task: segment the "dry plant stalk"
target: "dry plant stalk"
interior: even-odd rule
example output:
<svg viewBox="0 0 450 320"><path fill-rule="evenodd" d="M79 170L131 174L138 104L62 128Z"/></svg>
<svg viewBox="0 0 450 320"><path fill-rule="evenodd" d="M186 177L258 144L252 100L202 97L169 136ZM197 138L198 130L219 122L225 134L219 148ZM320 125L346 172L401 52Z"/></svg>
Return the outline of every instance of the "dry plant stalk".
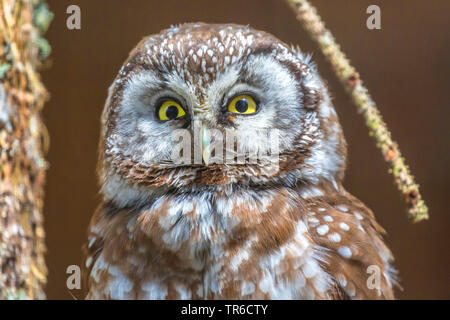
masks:
<svg viewBox="0 0 450 320"><path fill-rule="evenodd" d="M48 96L47 92L41 83L37 70L49 52L49 46L41 36L45 32L52 17L43 0L0 0L0 299L45 299L43 287L46 281L47 271L44 259L45 250L42 212L46 165L44 154L46 148L47 134L41 119L41 109Z"/></svg>
<svg viewBox="0 0 450 320"><path fill-rule="evenodd" d="M402 157L397 143L392 140L391 135L375 103L371 98L367 89L363 84L357 72L336 42L332 34L326 28L324 23L314 7L306 0L286 0L296 11L297 17L311 37L319 46L322 52L326 58L331 64L335 73L347 91L351 96L358 110L364 117L371 136L375 137L376 145L381 151L390 167L390 171L393 175L398 188L401 192L406 200L408 207L408 215L415 222L428 218L428 209L419 191L419 186L415 182L403 157Z"/></svg>

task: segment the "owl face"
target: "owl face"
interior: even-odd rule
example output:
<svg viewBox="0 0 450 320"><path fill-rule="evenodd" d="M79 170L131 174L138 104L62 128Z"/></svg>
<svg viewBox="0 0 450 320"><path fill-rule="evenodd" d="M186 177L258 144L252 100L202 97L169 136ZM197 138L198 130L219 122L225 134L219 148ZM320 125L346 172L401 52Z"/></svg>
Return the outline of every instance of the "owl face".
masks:
<svg viewBox="0 0 450 320"><path fill-rule="evenodd" d="M147 189L168 189L187 190L207 188L227 189L242 186L293 185L299 183L320 183L321 179L332 181L343 174L345 158L345 143L336 114L323 84L309 58L270 35L247 27L231 25L187 24L166 30L144 39L131 53L110 89L102 119L103 128L100 146L100 175L104 193L117 198L118 190L132 190L136 197ZM180 152L180 135L185 148ZM180 162L176 155L183 155L184 161Z"/></svg>

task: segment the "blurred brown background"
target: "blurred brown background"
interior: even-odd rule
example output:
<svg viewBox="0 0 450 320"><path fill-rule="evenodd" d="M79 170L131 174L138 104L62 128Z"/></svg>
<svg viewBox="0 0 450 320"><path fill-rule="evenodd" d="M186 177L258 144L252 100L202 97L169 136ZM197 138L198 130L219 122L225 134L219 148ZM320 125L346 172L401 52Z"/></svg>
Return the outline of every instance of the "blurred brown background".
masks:
<svg viewBox="0 0 450 320"><path fill-rule="evenodd" d="M174 24L197 21L247 24L269 32L286 42L300 45L304 51L312 52L322 75L328 81L349 145L349 165L345 182L346 188L373 209L379 221L388 231L387 240L395 255L402 280L403 291L396 292L399 299L450 299L449 255L450 189L450 132L449 128L450 114L450 2L442 0L399 0L393 1L313 0L323 18L360 73L382 113L419 183L424 197L430 208L431 220L414 225L407 220L404 207L381 155L368 135L365 125L316 47L303 30L288 6L281 0L238 0L216 1L203 0L163 1L133 0L49 0L49 6L56 16L46 36L52 46L52 67L43 73L43 79L51 94L51 99L44 109L44 115L51 137L51 148L47 157L50 164L45 203L45 218L48 250L47 261L50 273L47 289L48 299L73 299L66 286L66 269L69 264L82 265L81 247L86 238L86 230L89 219L99 201L95 173L100 114L106 97L106 91L129 52L141 38ZM382 30L368 30L366 26L366 9L371 3L381 6ZM81 30L70 31L66 27L66 7L75 3L81 7ZM82 292L73 289L72 294L78 298L84 297Z"/></svg>

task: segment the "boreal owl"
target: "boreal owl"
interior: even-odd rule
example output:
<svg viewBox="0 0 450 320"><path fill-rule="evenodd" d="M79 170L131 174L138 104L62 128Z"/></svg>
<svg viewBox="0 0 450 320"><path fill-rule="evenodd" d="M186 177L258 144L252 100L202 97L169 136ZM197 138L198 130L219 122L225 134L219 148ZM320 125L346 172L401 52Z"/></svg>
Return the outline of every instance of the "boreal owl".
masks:
<svg viewBox="0 0 450 320"><path fill-rule="evenodd" d="M175 26L143 39L130 54L110 88L102 116L98 169L102 202L90 222L87 247L88 299L392 299L396 272L392 265L393 256L381 237L383 231L370 209L344 189L342 184L346 160L346 144L338 118L326 88L309 56L266 33L246 26L198 23Z"/></svg>

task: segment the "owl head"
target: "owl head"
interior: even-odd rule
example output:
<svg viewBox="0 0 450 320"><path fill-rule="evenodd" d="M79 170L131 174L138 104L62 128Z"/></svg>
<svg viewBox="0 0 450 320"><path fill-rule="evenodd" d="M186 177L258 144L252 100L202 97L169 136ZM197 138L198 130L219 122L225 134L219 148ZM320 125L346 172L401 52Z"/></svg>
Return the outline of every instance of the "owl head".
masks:
<svg viewBox="0 0 450 320"><path fill-rule="evenodd" d="M102 130L100 144L99 172L103 196L122 205L142 200L154 194L165 192L194 192L210 189L225 192L240 188L290 187L303 184L316 185L326 181L336 183L342 179L345 166L346 146L340 125L325 85L308 57L269 34L246 26L196 23L175 26L143 39L130 54L110 88L102 117Z"/></svg>

